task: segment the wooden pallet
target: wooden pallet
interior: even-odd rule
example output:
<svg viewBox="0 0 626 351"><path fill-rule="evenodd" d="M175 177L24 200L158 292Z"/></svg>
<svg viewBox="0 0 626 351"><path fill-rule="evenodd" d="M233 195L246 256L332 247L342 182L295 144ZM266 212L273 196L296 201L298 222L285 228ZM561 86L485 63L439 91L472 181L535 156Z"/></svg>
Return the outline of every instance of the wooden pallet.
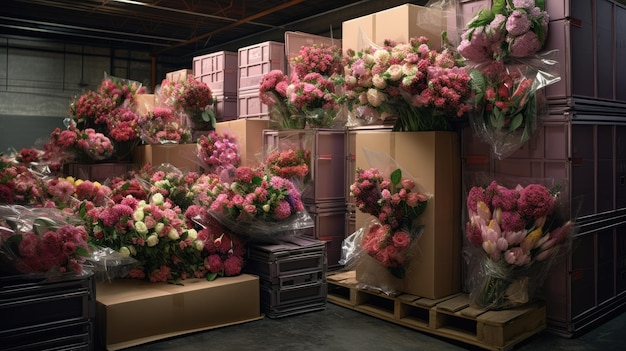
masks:
<svg viewBox="0 0 626 351"><path fill-rule="evenodd" d="M326 301L413 329L487 349L499 351L510 350L517 344L546 328L546 309L544 303L534 303L516 308L498 311L470 308L468 295L462 293L435 300L404 294L393 296L380 292L359 287L354 271L329 273L327 277L328 291Z"/></svg>

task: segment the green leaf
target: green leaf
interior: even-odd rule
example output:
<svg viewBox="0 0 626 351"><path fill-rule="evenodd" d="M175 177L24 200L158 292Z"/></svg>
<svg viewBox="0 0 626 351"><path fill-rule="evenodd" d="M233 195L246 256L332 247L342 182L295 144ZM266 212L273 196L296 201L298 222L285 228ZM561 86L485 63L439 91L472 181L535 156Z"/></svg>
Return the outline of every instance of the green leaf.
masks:
<svg viewBox="0 0 626 351"><path fill-rule="evenodd" d="M517 130L521 125L523 121L523 116L520 112L513 117L513 118L508 128L510 132Z"/></svg>
<svg viewBox="0 0 626 351"><path fill-rule="evenodd" d="M214 280L218 277L218 273L208 273L206 276L206 278L208 281L212 281Z"/></svg>
<svg viewBox="0 0 626 351"><path fill-rule="evenodd" d="M491 10L492 10L495 19L495 14L505 14L506 10L506 0L494 0L492 6Z"/></svg>
<svg viewBox="0 0 626 351"><path fill-rule="evenodd" d="M396 185L396 184L400 183L401 177L402 177L402 173L400 169L396 169L391 173L390 177L392 184Z"/></svg>
<svg viewBox="0 0 626 351"><path fill-rule="evenodd" d="M89 255L90 255L88 250L82 247L78 247L76 250L76 254L81 256L84 257L89 257Z"/></svg>
<svg viewBox="0 0 626 351"><path fill-rule="evenodd" d="M130 182L126 182L126 183L122 185L121 189L124 190L128 190L130 187Z"/></svg>

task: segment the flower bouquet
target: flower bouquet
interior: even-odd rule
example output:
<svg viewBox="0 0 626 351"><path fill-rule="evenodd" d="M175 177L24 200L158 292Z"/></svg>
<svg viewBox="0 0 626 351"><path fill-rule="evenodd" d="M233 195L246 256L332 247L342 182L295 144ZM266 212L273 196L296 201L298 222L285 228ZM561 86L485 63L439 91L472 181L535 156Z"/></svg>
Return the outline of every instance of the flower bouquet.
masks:
<svg viewBox="0 0 626 351"><path fill-rule="evenodd" d="M289 84L288 76L284 74L281 70L272 70L262 76L259 88L259 97L262 103L268 106L270 119L272 128L281 129L304 129L306 121L294 106L289 103L287 92L287 88Z"/></svg>
<svg viewBox="0 0 626 351"><path fill-rule="evenodd" d="M32 205L40 203L43 192L43 181L39 176L25 166L10 161L7 157L0 155L0 204L9 204Z"/></svg>
<svg viewBox="0 0 626 351"><path fill-rule="evenodd" d="M382 48L370 47L359 51L347 50L344 60L344 95L339 99L339 103L345 104L361 124L393 123L393 131L429 131L450 129L449 122L460 118L472 108L468 101L471 96L468 73L457 64L453 52L446 49L439 51L430 49L427 37L410 38L409 43L397 43L387 40Z"/></svg>
<svg viewBox="0 0 626 351"><path fill-rule="evenodd" d="M467 206L469 219L466 225L466 238L479 252L470 252L470 257L478 261L478 266L469 274L468 283L472 304L480 308L501 309L521 305L531 300L536 290L542 285L546 275L559 255L569 248L573 235L574 223L559 212L561 203L558 188L552 189L537 183L507 188L493 181L486 187L475 186L471 188L467 197Z"/></svg>
<svg viewBox="0 0 626 351"><path fill-rule="evenodd" d="M235 139L234 135L227 132L221 134L215 131L211 131L206 135L201 135L197 141L197 155L206 172L214 174L218 176L224 181L231 178L231 175L240 164L241 159Z"/></svg>
<svg viewBox="0 0 626 351"><path fill-rule="evenodd" d="M363 238L359 241L362 251L375 259L382 265L387 268L392 275L400 279L404 278L406 265L411 255L411 248L422 233L423 225L418 223L418 219L427 206L428 196L417 190L415 182L409 177L402 174L402 170L398 168L394 170L387 176L383 175L378 168L363 169L357 168L355 181L350 187L350 194L354 196L357 208L362 212L373 215L377 219L364 230Z"/></svg>
<svg viewBox="0 0 626 351"><path fill-rule="evenodd" d="M187 115L187 118L192 130L210 130L215 129L216 117L213 108L217 101L213 96L211 90L207 84L196 79L190 73L183 82L171 82L163 79L161 87L157 93L159 100L177 110L182 111Z"/></svg>
<svg viewBox="0 0 626 351"><path fill-rule="evenodd" d="M84 227L77 221L69 218L60 211L55 209L29 208L12 205L0 206L0 265L2 274L42 274L50 276L68 273L81 274L83 270L83 264L90 251L88 244L88 234Z"/></svg>
<svg viewBox="0 0 626 351"><path fill-rule="evenodd" d="M150 110L146 114L139 116L138 122L141 130L141 138L145 144L180 144L188 142L191 138L191 132L185 127L186 123L182 114L168 107L160 106L156 106Z"/></svg>
<svg viewBox="0 0 626 351"><path fill-rule="evenodd" d="M215 182L197 197L199 205L208 207L210 214L222 224L233 232L253 240L262 241L272 241L282 236L295 234L300 230L313 227L313 221L305 209L298 190L291 181L277 176L272 176L261 169L241 166L236 169L233 181L229 183L223 183Z"/></svg>
<svg viewBox="0 0 626 351"><path fill-rule="evenodd" d="M474 93L474 108L470 113L470 123L475 133L491 146L492 152L498 159L506 158L531 138L540 124L542 116L547 115L547 102L542 88L550 84L557 82L560 78L549 71L554 70L555 61L548 58L538 58L533 60L528 59L524 62L517 61L506 64L501 61L486 61L468 68L471 78L471 86Z"/></svg>

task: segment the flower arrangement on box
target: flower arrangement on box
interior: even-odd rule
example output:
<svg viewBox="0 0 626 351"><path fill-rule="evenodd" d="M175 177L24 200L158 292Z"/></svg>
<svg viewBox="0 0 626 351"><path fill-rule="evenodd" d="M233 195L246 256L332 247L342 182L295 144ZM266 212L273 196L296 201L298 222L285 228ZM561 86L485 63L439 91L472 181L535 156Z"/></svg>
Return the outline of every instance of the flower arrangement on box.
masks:
<svg viewBox="0 0 626 351"><path fill-rule="evenodd" d="M156 106L146 113L140 116L138 121L141 133L141 138L145 144L180 144L185 143L191 140L191 134L190 130L186 128L184 118L181 113L177 112L171 108L162 106Z"/></svg>
<svg viewBox="0 0 626 351"><path fill-rule="evenodd" d="M241 159L236 142L235 136L228 132L219 133L215 131L211 131L206 135L202 135L198 138L197 143L198 158L204 167L206 172L214 174L218 176L222 179L229 179L235 168L240 167Z"/></svg>
<svg viewBox="0 0 626 351"><path fill-rule="evenodd" d="M290 78L279 70L274 70L263 75L259 89L259 95L262 103L268 105L271 120L279 129L303 129L307 124L315 128L331 128L335 125L339 106L337 102L337 77L341 75L342 70L341 59L342 61L341 49L334 45L315 44L301 47L297 56L292 59L292 73Z"/></svg>
<svg viewBox="0 0 626 351"><path fill-rule="evenodd" d="M215 129L216 117L212 107L218 102L213 96L210 87L205 83L194 78L190 73L185 80L178 82L171 82L167 80L163 80L159 91L157 95L162 102L178 110L182 111L187 115L190 125L193 130L208 130Z"/></svg>
<svg viewBox="0 0 626 351"><path fill-rule="evenodd" d="M466 25L467 29L463 34L457 51L466 61L468 71L472 79L471 84L475 95L473 101L474 108L470 115L470 122L476 134L491 146L494 155L500 159L507 157L530 139L538 127L540 117L546 113L546 102L541 89L560 80L556 68L556 62L553 58L555 52L539 53L544 46L547 37L549 16L545 9L544 1L526 0L496 0L490 9L483 9Z"/></svg>
<svg viewBox="0 0 626 351"><path fill-rule="evenodd" d="M85 162L105 160L113 156L115 152L114 146L109 138L91 128L81 130L73 126L71 126L66 129L55 128L50 135L50 140L44 147L46 154L45 158L58 160L61 163L76 161L81 161Z"/></svg>
<svg viewBox="0 0 626 351"><path fill-rule="evenodd" d="M409 43L397 43L387 40L382 48L368 48L358 51L351 49L347 50L344 60L344 81L343 88L344 94L338 101L343 104L364 124L372 124L378 121L386 123L393 121L393 131L423 131L450 130L449 122L460 118L472 108L469 102L471 95L469 74L458 64L452 51L447 49L439 51L431 49L428 44L428 39L424 37L410 39Z"/></svg>
<svg viewBox="0 0 626 351"><path fill-rule="evenodd" d="M136 94L143 94L147 90L140 83L106 75L96 91L88 91L75 99L70 104L69 118L68 125L78 130L91 129L109 139L115 150L115 155L120 159L127 158L139 141L138 115L134 111Z"/></svg>
<svg viewBox="0 0 626 351"><path fill-rule="evenodd" d="M264 171L262 167L256 168L241 166L236 169L232 182L226 183L215 182L210 184L204 193L197 195L198 204L209 207L210 214L233 232L257 240L270 240L285 235L290 235L300 229L310 228L313 223L305 208L298 190L291 181L277 176L273 176Z"/></svg>
<svg viewBox="0 0 626 351"><path fill-rule="evenodd" d="M90 251L88 244L88 234L83 226L72 223L56 209L28 208L20 206L0 206L0 253L1 271L10 274L23 274L38 273L48 275L57 275L67 273L80 274L83 270L83 264Z"/></svg>
<svg viewBox="0 0 626 351"><path fill-rule="evenodd" d="M376 259L379 263L388 269L391 274L398 278L404 278L406 265L411 255L411 245L416 242L423 229L423 225L418 223L418 218L425 211L428 201L428 196L417 189L414 181L407 177L403 177L401 169L395 169L389 176L385 176L376 168L365 169L357 168L355 180L350 187L350 193L355 199L355 204L361 212L373 215L378 220L367 229L360 244L365 253Z"/></svg>
<svg viewBox="0 0 626 351"><path fill-rule="evenodd" d="M574 223L559 212L559 191L537 183L507 188L493 181L486 187L475 186L471 188L467 197L467 206L469 219L466 225L466 238L481 252L473 256L480 261L477 271L469 275L470 298L475 305L482 308L499 309L521 305L531 300L537 288L541 286L555 259L569 248L573 235Z"/></svg>
<svg viewBox="0 0 626 351"><path fill-rule="evenodd" d="M171 165L163 164L156 168L153 168L146 164L142 170L142 177L147 181L150 195L159 193L164 196L165 200L179 207L184 211L193 204L195 196L191 188L200 176L197 172L189 172L183 173L175 167Z"/></svg>

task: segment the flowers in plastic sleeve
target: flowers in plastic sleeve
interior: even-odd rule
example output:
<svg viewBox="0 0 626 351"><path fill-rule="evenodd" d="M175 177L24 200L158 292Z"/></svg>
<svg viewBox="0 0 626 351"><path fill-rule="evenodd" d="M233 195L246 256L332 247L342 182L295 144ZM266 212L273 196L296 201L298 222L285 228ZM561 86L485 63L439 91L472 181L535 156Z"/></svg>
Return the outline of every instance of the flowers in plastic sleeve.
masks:
<svg viewBox="0 0 626 351"><path fill-rule="evenodd" d="M371 47L358 51L351 49L347 50L344 60L344 73L343 96L339 98L339 103L344 104L356 117L360 124L393 123L395 131L420 131L449 130L449 121L461 118L471 107L468 101L471 95L468 73L457 65L453 53L448 50L437 51L429 47L427 37L410 38L409 43L397 43L387 40L382 48Z"/></svg>
<svg viewBox="0 0 626 351"><path fill-rule="evenodd" d="M296 234L299 230L311 228L313 223L302 202L300 193L291 181L280 177L271 175L259 168L241 166L236 169L232 182L224 183L216 182L207 187L206 191L198 195L198 203L209 208L210 214L233 232L252 239L265 240L271 240L282 236Z"/></svg>
<svg viewBox="0 0 626 351"><path fill-rule="evenodd" d="M0 206L0 260L2 264L4 273L13 274L20 274L39 273L49 275L55 275L67 273L81 274L83 270L83 264L90 251L88 244L88 234L84 227L70 220L59 211L55 209L31 209L19 206Z"/></svg>
<svg viewBox="0 0 626 351"><path fill-rule="evenodd" d="M163 106L155 106L153 109L148 111L144 114L139 116L139 124L141 131L141 138L145 144L181 144L191 140L191 133L186 125L182 114L169 107Z"/></svg>
<svg viewBox="0 0 626 351"><path fill-rule="evenodd" d="M211 131L206 135L201 135L197 141L197 155L199 160L207 173L211 173L216 175L223 179L229 179L231 174L236 168L240 166L241 158L235 138L235 136L228 132L219 133L215 131Z"/></svg>
<svg viewBox="0 0 626 351"><path fill-rule="evenodd" d="M215 128L216 118L213 108L217 101L214 97L210 88L207 84L194 78L190 73L184 81L176 82L171 82L163 79L161 87L157 94L162 102L180 111L184 111L187 115L192 129L201 130L209 130Z"/></svg>
<svg viewBox="0 0 626 351"><path fill-rule="evenodd" d="M468 281L472 303L482 308L500 309L521 305L533 299L534 293L542 284L554 261L563 251L568 249L572 238L573 222L565 219L560 212L559 193L537 183L507 188L493 181L485 188L476 185L470 189L467 199L468 219L466 226L466 238L479 251L472 257L478 259L478 269L471 273Z"/></svg>
<svg viewBox="0 0 626 351"><path fill-rule="evenodd" d="M477 62L494 59L499 60L510 58L520 58L533 56L541 50L547 38L549 15L545 10L544 1L526 0L494 0L491 8L481 10L466 26L467 30L462 34L461 41L456 50L466 59Z"/></svg>
<svg viewBox="0 0 626 351"><path fill-rule="evenodd" d="M407 177L403 177L401 169L395 169L387 178L377 168L363 169L357 168L355 181L350 187L351 195L355 197L356 206L362 212L370 214L377 218L377 222L368 227L361 242L362 249L390 271L395 277L404 278L406 265L411 255L411 247L417 240L423 229L423 225L416 222L427 206L428 196L418 191L415 182Z"/></svg>

